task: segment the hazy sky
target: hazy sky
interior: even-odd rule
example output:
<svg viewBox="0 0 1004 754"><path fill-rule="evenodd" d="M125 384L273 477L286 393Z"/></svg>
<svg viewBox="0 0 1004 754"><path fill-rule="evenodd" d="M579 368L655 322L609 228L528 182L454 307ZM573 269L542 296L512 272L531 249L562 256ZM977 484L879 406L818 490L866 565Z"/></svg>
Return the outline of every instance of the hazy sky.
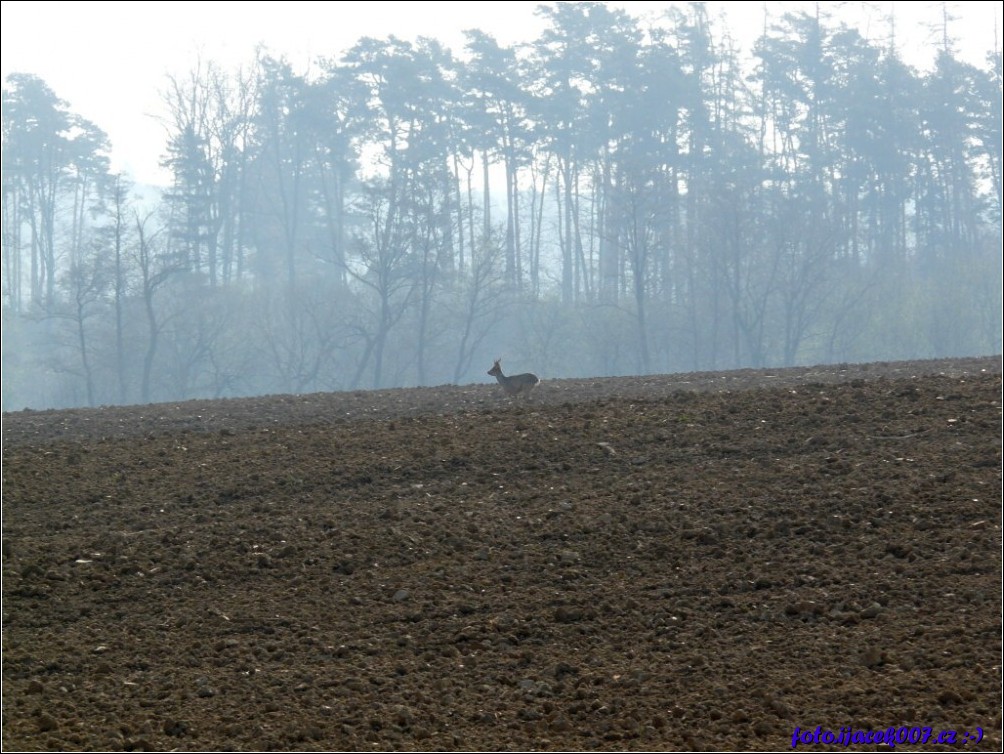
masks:
<svg viewBox="0 0 1004 754"><path fill-rule="evenodd" d="M464 29L477 28L492 34L503 44L533 40L542 26L534 13L539 2L227 2L32 2L25 0L2 0L1 49L3 79L11 72L31 73L41 78L77 113L92 121L109 135L113 148L113 169L129 171L138 182L162 182L164 175L158 165L165 143L164 129L156 117L163 112L162 95L167 74L186 75L198 57L232 68L252 62L259 43L276 56L285 55L301 74L319 57L335 57L363 37L434 37L458 54L462 52ZM823 2L823 6L867 35L882 40L889 34L883 15L895 10L897 39L904 59L921 69L928 66L941 39L937 29L943 6L940 2ZM1000 1L948 3L960 57L982 65L986 52L999 44L1002 5ZM762 29L764 8L773 16L815 4L802 2L707 2L710 12L746 51ZM657 14L678 2L610 2L639 17Z"/></svg>

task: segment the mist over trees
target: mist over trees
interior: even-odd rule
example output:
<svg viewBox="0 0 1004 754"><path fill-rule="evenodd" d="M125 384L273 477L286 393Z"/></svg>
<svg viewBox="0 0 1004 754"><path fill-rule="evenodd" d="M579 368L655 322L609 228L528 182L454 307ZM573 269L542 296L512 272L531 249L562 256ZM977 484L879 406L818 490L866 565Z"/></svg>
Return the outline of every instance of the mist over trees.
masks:
<svg viewBox="0 0 1004 754"><path fill-rule="evenodd" d="M599 2L542 4L546 27L537 40L509 49L482 30L467 31L465 48L454 53L435 40L362 39L342 55L321 61L309 78L263 50L238 71L201 60L186 77L166 81L164 164L173 179L156 203L140 199L128 176L110 172L106 134L76 114L38 77L13 73L3 87L2 220L3 410L480 382L493 359L552 378L977 355L1001 353L1002 57L998 48L980 68L961 62L953 50L949 25L926 73L905 65L892 41L878 43L817 11L771 18L750 59L741 58L726 30L713 26L701 2L670 10L655 27Z"/></svg>

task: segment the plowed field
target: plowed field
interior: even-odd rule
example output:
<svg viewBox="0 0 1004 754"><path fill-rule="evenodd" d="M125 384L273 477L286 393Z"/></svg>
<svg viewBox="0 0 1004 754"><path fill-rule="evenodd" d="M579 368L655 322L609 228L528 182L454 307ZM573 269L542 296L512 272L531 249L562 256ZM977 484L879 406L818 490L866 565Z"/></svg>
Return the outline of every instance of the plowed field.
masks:
<svg viewBox="0 0 1004 754"><path fill-rule="evenodd" d="M544 382L528 402L509 402L495 384L326 394L3 415L3 745L5 750L582 750L791 749L794 729L861 735L894 727L930 740L896 744L896 751L1001 750L1001 729L1001 358ZM797 750L847 750L803 741ZM935 745L942 731L955 731L955 744Z"/></svg>

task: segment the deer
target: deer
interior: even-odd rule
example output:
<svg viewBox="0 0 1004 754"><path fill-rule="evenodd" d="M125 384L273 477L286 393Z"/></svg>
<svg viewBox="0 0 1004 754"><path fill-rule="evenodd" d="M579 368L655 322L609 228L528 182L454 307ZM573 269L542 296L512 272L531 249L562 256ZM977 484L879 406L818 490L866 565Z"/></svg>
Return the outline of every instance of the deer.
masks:
<svg viewBox="0 0 1004 754"><path fill-rule="evenodd" d="M502 359L496 359L491 370L486 373L495 377L507 395L514 397L527 394L540 383L540 380L535 374L529 373L507 376L503 374L500 363Z"/></svg>

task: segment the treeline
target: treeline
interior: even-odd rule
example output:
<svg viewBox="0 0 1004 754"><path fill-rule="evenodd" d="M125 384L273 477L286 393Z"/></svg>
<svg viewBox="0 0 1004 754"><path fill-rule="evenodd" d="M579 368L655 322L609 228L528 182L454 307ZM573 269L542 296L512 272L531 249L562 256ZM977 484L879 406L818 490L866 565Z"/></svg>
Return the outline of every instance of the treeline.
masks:
<svg viewBox="0 0 1004 754"><path fill-rule="evenodd" d="M929 73L905 65L892 42L879 44L824 16L798 13L771 20L747 61L697 2L671 11L651 26L598 2L541 5L546 26L536 41L508 49L484 31L471 31L459 56L433 40L363 39L341 57L321 61L310 78L263 51L241 71L203 62L165 88L169 135L162 161L173 182L154 205L138 200L127 176L110 173L106 134L73 112L37 76L12 74L3 89L3 409L135 402L482 381L493 357L548 377L683 371L999 353L1001 349L1001 51L989 53L985 69L964 63L954 54L948 25Z"/></svg>

